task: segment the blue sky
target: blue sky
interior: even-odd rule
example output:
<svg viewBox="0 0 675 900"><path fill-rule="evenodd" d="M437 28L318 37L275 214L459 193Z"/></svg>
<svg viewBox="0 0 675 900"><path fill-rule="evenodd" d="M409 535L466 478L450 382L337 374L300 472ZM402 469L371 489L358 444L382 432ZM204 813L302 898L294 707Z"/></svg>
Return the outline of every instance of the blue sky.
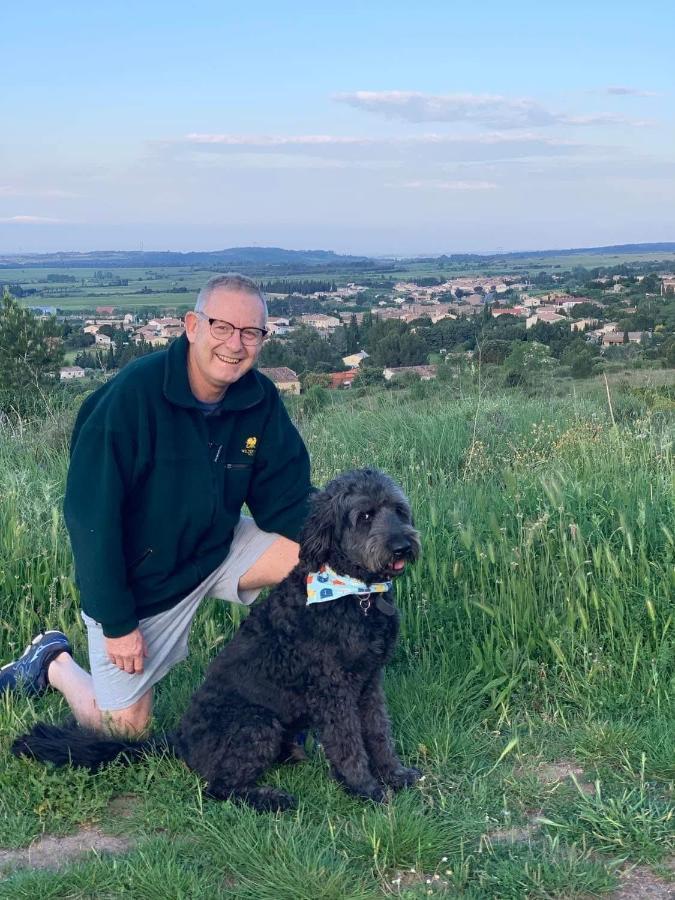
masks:
<svg viewBox="0 0 675 900"><path fill-rule="evenodd" d="M208 249L253 244L370 253L412 253L581 246L628 242L675 240L675 76L672 65L675 5L667 2L499 2L340 3L325 9L315 3L118 2L115 6L40 2L0 9L0 57L5 75L0 84L0 252L101 249Z"/></svg>

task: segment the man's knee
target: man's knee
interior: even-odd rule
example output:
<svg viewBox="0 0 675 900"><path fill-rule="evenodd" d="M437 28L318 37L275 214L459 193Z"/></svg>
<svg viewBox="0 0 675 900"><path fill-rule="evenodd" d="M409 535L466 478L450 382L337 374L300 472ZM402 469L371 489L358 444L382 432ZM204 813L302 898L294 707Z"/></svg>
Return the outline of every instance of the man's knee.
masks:
<svg viewBox="0 0 675 900"><path fill-rule="evenodd" d="M102 711L103 729L110 734L132 737L143 737L147 732L150 724L152 713L152 690L150 690L131 706L118 710Z"/></svg>

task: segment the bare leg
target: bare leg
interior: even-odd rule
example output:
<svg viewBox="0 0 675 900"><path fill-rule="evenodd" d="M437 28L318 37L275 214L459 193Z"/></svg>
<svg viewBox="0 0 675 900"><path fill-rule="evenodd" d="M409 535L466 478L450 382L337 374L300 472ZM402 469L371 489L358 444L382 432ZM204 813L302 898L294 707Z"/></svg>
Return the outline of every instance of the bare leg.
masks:
<svg viewBox="0 0 675 900"><path fill-rule="evenodd" d="M239 581L239 589L244 590L253 590L278 584L294 567L298 563L299 544L284 537L279 537L256 561L241 577Z"/></svg>
<svg viewBox="0 0 675 900"><path fill-rule="evenodd" d="M65 697L78 723L84 727L103 732L140 735L147 729L152 711L152 689L148 690L138 701L131 706L121 710L109 711L101 711L96 702L91 675L80 667L68 652L59 654L48 666L48 679L51 685Z"/></svg>

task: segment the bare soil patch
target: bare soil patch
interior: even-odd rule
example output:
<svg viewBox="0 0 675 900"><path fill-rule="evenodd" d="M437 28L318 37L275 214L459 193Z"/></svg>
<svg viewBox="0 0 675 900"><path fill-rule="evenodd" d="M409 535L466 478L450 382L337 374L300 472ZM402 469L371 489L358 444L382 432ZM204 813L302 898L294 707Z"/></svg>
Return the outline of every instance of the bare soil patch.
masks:
<svg viewBox="0 0 675 900"><path fill-rule="evenodd" d="M554 762L543 762L537 765L533 770L522 768L518 770L517 774L523 775L532 770L539 781L543 785L550 786L568 779L576 781L581 791L590 796L595 795L595 786L585 779L584 768L574 761L567 759L562 759Z"/></svg>
<svg viewBox="0 0 675 900"><path fill-rule="evenodd" d="M9 871L19 868L27 868L55 871L93 852L100 854L120 854L128 851L134 845L130 839L106 834L94 827L87 827L70 836L45 836L37 840L27 848L15 850L0 849L0 871Z"/></svg>
<svg viewBox="0 0 675 900"><path fill-rule="evenodd" d="M637 866L621 874L621 885L617 891L611 894L609 900L673 900L675 896L675 885L660 878L645 866ZM673 867L674 860L670 867Z"/></svg>

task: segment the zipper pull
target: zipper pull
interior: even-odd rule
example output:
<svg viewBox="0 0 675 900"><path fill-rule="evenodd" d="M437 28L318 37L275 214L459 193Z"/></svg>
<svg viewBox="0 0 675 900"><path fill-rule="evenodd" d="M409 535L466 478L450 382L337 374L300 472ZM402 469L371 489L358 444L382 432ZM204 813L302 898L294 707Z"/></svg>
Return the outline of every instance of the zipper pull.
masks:
<svg viewBox="0 0 675 900"><path fill-rule="evenodd" d="M217 445L213 442L209 442L208 446L211 449L217 446L216 454L212 462L217 463L220 457L223 447L222 443Z"/></svg>

